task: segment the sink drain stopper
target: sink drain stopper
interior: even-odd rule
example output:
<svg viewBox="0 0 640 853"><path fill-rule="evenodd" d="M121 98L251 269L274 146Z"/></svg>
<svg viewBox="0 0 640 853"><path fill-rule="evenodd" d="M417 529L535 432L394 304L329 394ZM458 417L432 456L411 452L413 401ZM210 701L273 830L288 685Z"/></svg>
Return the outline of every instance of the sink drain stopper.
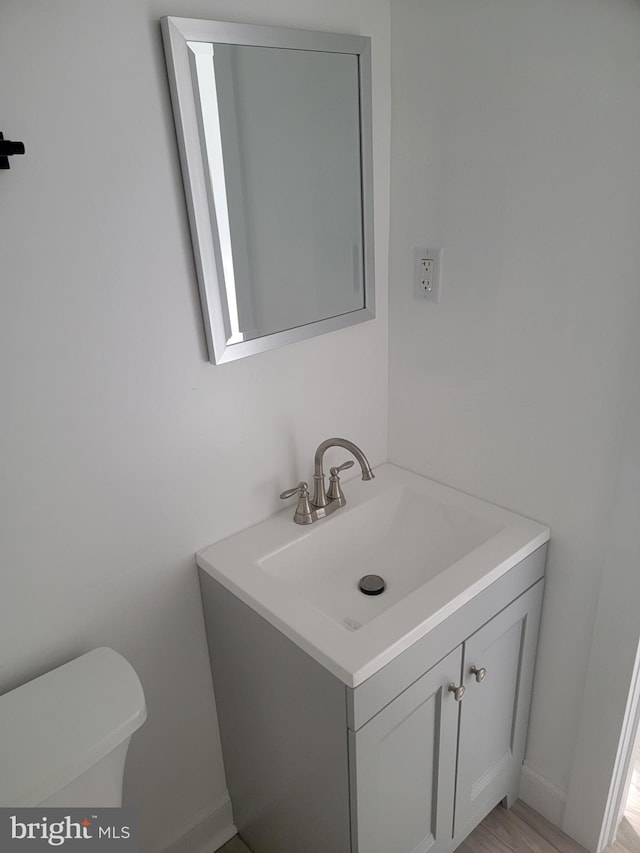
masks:
<svg viewBox="0 0 640 853"><path fill-rule="evenodd" d="M369 574L362 577L359 582L359 588L365 595L379 595L385 590L386 584L384 580L381 576L373 574Z"/></svg>

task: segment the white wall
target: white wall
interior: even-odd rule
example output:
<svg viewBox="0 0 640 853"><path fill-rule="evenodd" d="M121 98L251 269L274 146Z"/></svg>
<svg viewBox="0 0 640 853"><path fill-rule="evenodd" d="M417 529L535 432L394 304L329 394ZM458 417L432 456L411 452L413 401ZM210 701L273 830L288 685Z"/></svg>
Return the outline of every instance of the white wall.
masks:
<svg viewBox="0 0 640 853"><path fill-rule="evenodd" d="M635 348L639 313L640 137L640 4L625 0L396 0L392 4L392 185L390 290L390 460L552 525L547 584L523 793L535 806L560 823L571 772L601 572L607 554L621 439L628 426L627 395L639 372ZM442 298L438 306L414 298L414 248L444 247Z"/></svg>
<svg viewBox="0 0 640 853"><path fill-rule="evenodd" d="M389 198L389 0L243 0L113 0L3 1L0 17L1 128L7 137L24 140L27 152L0 175L0 386L1 390L0 565L0 692L100 644L110 645L130 659L144 682L150 719L132 742L126 780L126 802L140 807L146 851L158 851L194 821L210 817L225 788L193 552L280 509L277 493L310 472L313 451L322 438L341 433L361 445L374 465L386 459L387 371L386 286ZM376 321L216 368L207 363L158 19L167 14L344 31L373 35L378 315Z"/></svg>
<svg viewBox="0 0 640 853"><path fill-rule="evenodd" d="M616 485L610 534L605 557L583 703L579 719L575 757L571 774L564 825L565 830L591 850L599 839L614 770L614 765L629 699L630 681L640 641L640 574L639 570L640 536L640 388L637 366L640 362L640 337L636 336L635 358L632 363L635 367L630 383L624 434L616 466Z"/></svg>

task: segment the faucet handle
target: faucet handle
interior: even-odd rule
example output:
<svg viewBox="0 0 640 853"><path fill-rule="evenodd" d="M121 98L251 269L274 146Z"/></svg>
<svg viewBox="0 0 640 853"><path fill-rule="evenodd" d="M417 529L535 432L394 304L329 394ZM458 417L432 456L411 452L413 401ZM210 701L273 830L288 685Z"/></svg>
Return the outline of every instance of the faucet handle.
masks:
<svg viewBox="0 0 640 853"><path fill-rule="evenodd" d="M298 494L302 497L306 491L308 498L308 484L302 480L298 485L292 488L288 489L284 491L280 494L280 499L285 500L292 497L297 494Z"/></svg>
<svg viewBox="0 0 640 853"><path fill-rule="evenodd" d="M338 501L340 506L344 505L346 501L340 483L339 473L344 470L352 467L354 464L353 460L349 460L338 466L330 467L330 475L329 486L327 492L327 498L332 501Z"/></svg>
<svg viewBox="0 0 640 853"><path fill-rule="evenodd" d="M294 522L298 524L309 524L316 520L317 516L310 506L308 484L302 480L297 486L284 491L280 494L280 498L284 500L298 494L298 501L294 515Z"/></svg>
<svg viewBox="0 0 640 853"><path fill-rule="evenodd" d="M332 479L338 477L339 472L343 471L354 466L354 460L347 460L339 466L335 466L330 468L330 475Z"/></svg>

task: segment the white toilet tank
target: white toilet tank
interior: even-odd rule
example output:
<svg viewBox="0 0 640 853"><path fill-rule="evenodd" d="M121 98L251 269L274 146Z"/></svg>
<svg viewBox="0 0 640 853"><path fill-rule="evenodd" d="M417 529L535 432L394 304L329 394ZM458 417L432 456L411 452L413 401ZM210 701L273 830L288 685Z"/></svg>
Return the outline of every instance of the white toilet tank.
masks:
<svg viewBox="0 0 640 853"><path fill-rule="evenodd" d="M0 697L0 807L29 807L40 805L67 807L112 807L121 805L124 765L130 738L146 719L146 706L143 690L135 670L121 655L109 648L98 648Z"/></svg>

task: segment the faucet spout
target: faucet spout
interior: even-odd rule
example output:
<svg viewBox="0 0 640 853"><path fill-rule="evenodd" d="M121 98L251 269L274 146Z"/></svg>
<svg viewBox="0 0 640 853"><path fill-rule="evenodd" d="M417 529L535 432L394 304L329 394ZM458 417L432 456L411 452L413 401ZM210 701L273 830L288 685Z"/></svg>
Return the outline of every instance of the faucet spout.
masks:
<svg viewBox="0 0 640 853"><path fill-rule="evenodd" d="M335 437L321 442L316 451L314 458L314 493L312 504L316 507L326 507L329 502L325 491L323 462L325 451L331 447L341 447L349 451L356 459L360 465L362 474L362 480L371 480L375 477L367 458L360 448L352 442L346 439Z"/></svg>

